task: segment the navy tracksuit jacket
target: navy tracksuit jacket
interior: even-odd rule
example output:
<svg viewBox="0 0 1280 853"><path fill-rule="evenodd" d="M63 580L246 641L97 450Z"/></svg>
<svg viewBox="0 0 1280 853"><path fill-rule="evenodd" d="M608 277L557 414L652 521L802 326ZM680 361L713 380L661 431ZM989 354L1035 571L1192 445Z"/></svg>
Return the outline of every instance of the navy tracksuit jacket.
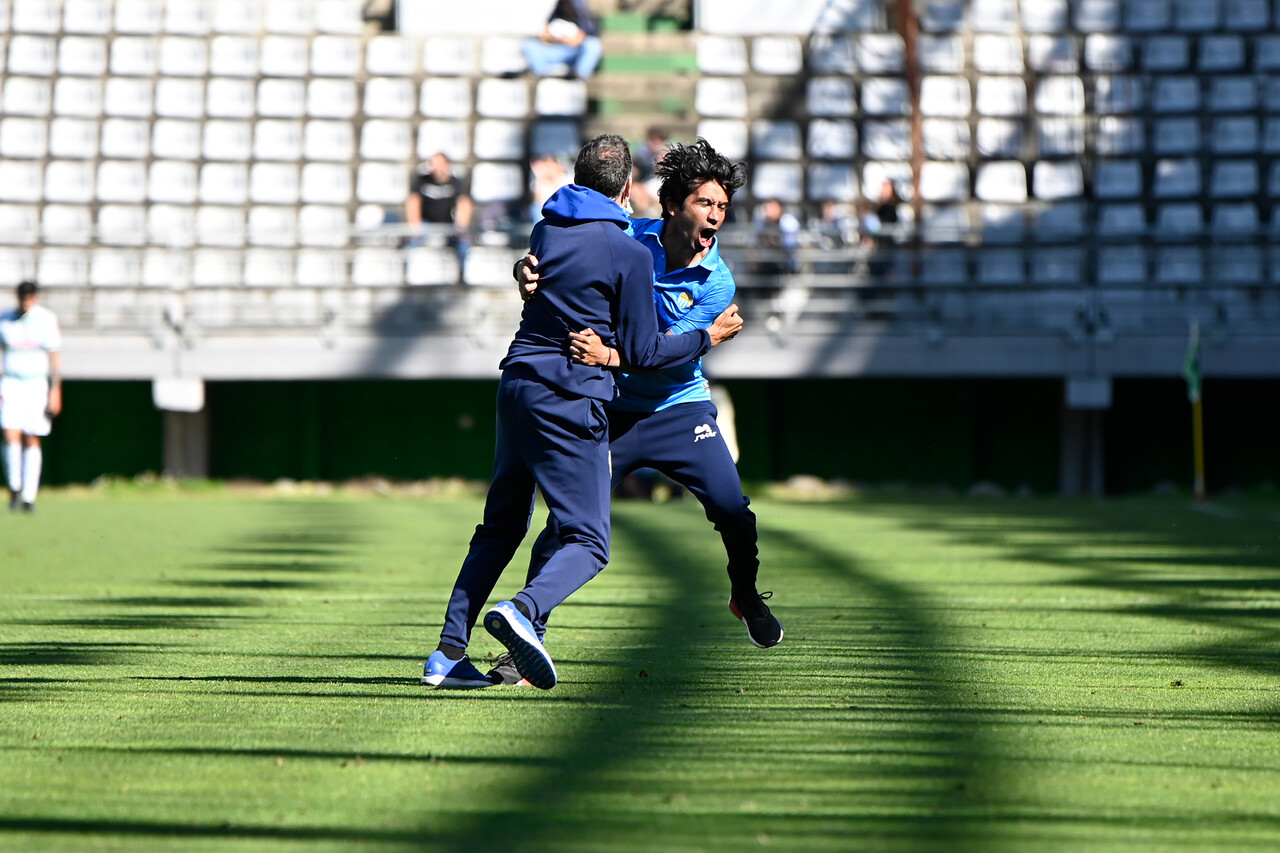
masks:
<svg viewBox="0 0 1280 853"><path fill-rule="evenodd" d="M543 207L544 217L532 231L530 250L539 260L539 296L524 305L520 326L503 362L497 401L497 434L493 475L481 524L477 527L448 605L441 642L465 648L475 621L527 531L532 515L536 484L557 526L561 548L516 596L537 620L592 578L608 562L610 495L608 424L603 405L615 396L612 371L573 363L568 356L568 333L590 327L636 369L659 370L697 359L711 348L705 328L676 335L660 334L654 303L651 253L626 234L629 219L616 203L591 189L571 184L556 191Z"/></svg>

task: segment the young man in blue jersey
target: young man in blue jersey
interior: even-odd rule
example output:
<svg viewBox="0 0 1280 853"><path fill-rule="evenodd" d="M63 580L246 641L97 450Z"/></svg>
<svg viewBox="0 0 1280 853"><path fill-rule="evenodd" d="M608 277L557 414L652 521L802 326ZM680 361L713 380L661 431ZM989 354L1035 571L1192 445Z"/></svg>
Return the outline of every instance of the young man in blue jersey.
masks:
<svg viewBox="0 0 1280 853"><path fill-rule="evenodd" d="M587 364L622 366L617 379L618 396L608 404L613 487L638 468L655 468L690 490L699 500L725 543L731 587L729 609L747 628L750 640L760 648L779 644L784 631L756 589L758 567L756 522L730 453L721 436L708 387L697 360L656 373L625 372L628 367L606 340L592 330L571 334L571 356ZM660 326L671 335L707 326L732 301L736 288L731 272L720 257L716 237L735 192L746 183L745 167L727 160L702 139L689 146L673 146L657 168L662 220L633 219L629 231L653 258L656 276L654 291ZM552 517L535 546L528 576L535 578L559 545ZM532 298L539 289L540 260L533 250L516 271L523 297ZM489 673L503 683L521 683L518 675L504 655ZM537 619L534 627L543 636L546 619Z"/></svg>
<svg viewBox="0 0 1280 853"><path fill-rule="evenodd" d="M551 195L531 236L531 249L542 259L541 297L525 304L519 328L503 361L497 400L497 429L494 469L482 523L477 527L450 598L438 648L425 663L422 683L448 688L483 688L493 683L470 663L465 652L475 621L527 531L538 489L558 530L554 553L516 596L489 609L484 616L485 628L506 647L519 676L546 690L556 685L556 670L533 625L594 576L609 560L609 450L604 403L614 398L614 376L611 370L574 361L568 356L568 332L589 328L599 330L614 343L621 358L644 369L665 369L695 359L742 328L735 306L730 306L710 326L675 335L660 334L654 307L653 268L651 254L625 234L629 222L623 208L629 196L632 161L625 139L605 134L585 144L575 163L575 182Z"/></svg>

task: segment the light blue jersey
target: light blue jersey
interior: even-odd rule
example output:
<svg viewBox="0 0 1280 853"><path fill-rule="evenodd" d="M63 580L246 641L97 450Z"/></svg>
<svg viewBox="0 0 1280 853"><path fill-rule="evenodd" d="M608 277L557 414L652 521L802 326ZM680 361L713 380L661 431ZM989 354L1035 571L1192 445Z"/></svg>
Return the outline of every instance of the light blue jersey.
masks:
<svg viewBox="0 0 1280 853"><path fill-rule="evenodd" d="M720 259L717 239L697 265L666 272L667 258L659 239L663 226L661 219L632 219L628 232L651 252L655 271L654 289L659 329L676 334L707 327L731 304L736 291L736 285L729 269ZM618 395L608 407L628 412L656 412L677 404L695 401L710 401L711 397L699 360L651 374L619 373L617 379Z"/></svg>

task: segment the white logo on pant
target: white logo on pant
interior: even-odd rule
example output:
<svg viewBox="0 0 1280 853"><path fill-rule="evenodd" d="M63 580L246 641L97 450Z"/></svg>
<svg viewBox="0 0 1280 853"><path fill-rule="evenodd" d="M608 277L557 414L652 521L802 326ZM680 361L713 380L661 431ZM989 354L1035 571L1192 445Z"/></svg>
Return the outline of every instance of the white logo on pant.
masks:
<svg viewBox="0 0 1280 853"><path fill-rule="evenodd" d="M708 438L715 437L717 434L710 424L704 424L694 428L694 441L695 443L703 439Z"/></svg>

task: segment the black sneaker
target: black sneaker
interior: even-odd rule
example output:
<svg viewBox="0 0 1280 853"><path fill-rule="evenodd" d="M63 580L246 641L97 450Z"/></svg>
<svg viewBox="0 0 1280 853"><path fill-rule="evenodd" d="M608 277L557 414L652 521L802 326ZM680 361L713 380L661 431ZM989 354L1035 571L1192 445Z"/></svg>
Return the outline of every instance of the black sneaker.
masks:
<svg viewBox="0 0 1280 853"><path fill-rule="evenodd" d="M515 664L514 659L510 652L506 652L493 661L493 667L485 674L495 685L520 686L531 686L530 682L520 674Z"/></svg>
<svg viewBox="0 0 1280 853"><path fill-rule="evenodd" d="M747 627L750 641L759 648L766 648L774 646L781 642L784 633L782 625L763 601L772 597L771 591L760 594L751 589L740 594L731 594L728 604L733 615Z"/></svg>
<svg viewBox="0 0 1280 853"><path fill-rule="evenodd" d="M36 510L33 502L23 502L22 505L22 509L24 513L29 514L34 514Z"/></svg>
<svg viewBox="0 0 1280 853"><path fill-rule="evenodd" d="M9 509L11 513L17 513L21 509L22 503L20 493L12 490L9 505Z"/></svg>

